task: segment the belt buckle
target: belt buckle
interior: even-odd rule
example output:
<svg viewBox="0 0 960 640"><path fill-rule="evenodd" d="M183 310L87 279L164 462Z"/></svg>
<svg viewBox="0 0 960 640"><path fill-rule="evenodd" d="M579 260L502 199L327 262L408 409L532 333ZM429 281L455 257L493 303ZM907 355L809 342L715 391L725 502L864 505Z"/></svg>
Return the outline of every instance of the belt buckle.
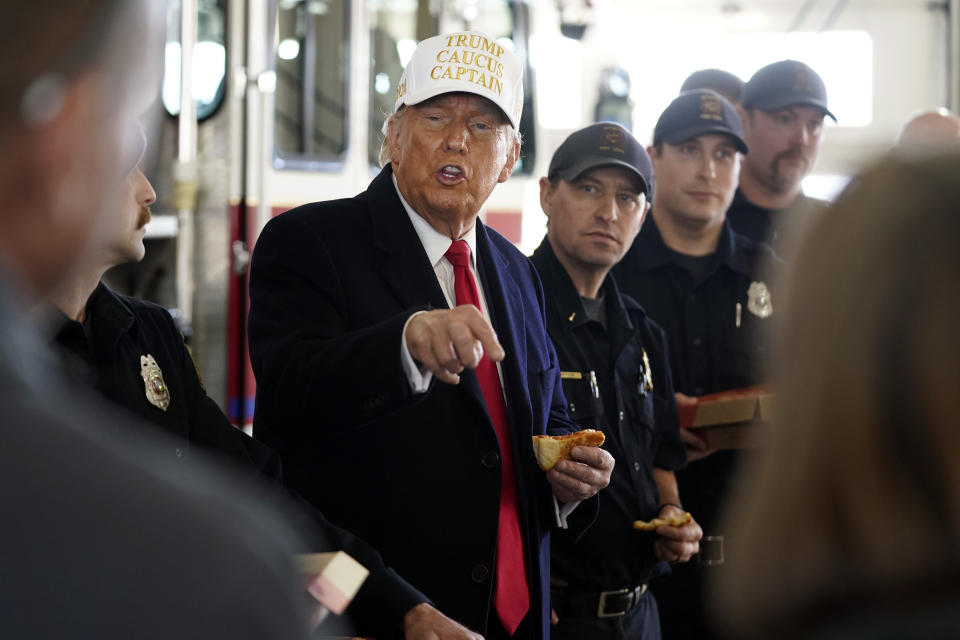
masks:
<svg viewBox="0 0 960 640"><path fill-rule="evenodd" d="M700 553L698 557L700 564L708 566L719 566L725 564L724 549L724 536L719 535L717 536L703 536L700 542Z"/></svg>
<svg viewBox="0 0 960 640"><path fill-rule="evenodd" d="M606 600L608 596L621 595L625 595L631 592L631 590L624 588L619 590L609 591L604 591L600 593L599 604L597 614L597 618L606 618L617 617L625 615L626 609L620 612L608 613L605 612L606 604Z"/></svg>

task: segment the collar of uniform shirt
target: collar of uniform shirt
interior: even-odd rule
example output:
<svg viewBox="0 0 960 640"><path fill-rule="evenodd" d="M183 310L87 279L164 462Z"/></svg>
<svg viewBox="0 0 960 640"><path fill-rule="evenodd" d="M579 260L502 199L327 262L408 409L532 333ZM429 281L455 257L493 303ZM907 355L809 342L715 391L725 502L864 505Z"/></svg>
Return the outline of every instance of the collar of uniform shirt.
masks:
<svg viewBox="0 0 960 640"><path fill-rule="evenodd" d="M630 264L629 269L643 271L674 263L653 218L648 217L634 243L637 249L632 251L636 256ZM736 272L749 276L755 272L751 264L743 249L755 247L752 241L734 231L729 222L725 219L714 257L719 264L724 264ZM641 248L642 243L650 243L647 247Z"/></svg>

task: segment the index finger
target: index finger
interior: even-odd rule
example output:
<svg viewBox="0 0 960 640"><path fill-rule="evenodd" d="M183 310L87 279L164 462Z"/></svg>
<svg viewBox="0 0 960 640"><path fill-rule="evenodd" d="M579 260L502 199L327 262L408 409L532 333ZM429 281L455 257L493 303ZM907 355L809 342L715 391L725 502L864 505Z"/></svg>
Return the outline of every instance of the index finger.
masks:
<svg viewBox="0 0 960 640"><path fill-rule="evenodd" d="M479 340L486 354L495 362L501 361L505 356L505 352L498 339L496 333L488 321L479 313L465 315L465 321L475 337Z"/></svg>

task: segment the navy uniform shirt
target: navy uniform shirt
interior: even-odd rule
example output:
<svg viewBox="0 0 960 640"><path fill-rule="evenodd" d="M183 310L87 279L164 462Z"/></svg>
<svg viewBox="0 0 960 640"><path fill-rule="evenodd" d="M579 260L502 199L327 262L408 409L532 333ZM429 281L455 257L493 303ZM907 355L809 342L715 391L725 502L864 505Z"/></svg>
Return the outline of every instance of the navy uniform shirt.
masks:
<svg viewBox="0 0 960 640"><path fill-rule="evenodd" d="M700 264L666 247L652 216L647 217L632 247L614 271L623 291L638 300L651 318L665 330L670 346L671 362L676 390L689 396L697 396L764 383L768 354L767 335L772 316L764 318L750 309L762 311L764 302L758 292L767 291L771 313L777 309L778 300L760 274L766 264L781 264L768 246L755 243L736 233L725 222L715 253L701 259ZM724 450L692 463L676 476L684 505L703 527L705 536L719 533L712 530L737 456L734 451Z"/></svg>
<svg viewBox="0 0 960 640"><path fill-rule="evenodd" d="M203 450L206 456L230 459L241 467L278 480L280 472L279 457L267 447L235 428L226 418L218 406L205 392L193 361L170 314L159 305L116 294L101 282L88 299L84 323L79 323L61 314L63 323L55 338L55 344L71 377L96 389L114 403L178 438L170 454L182 461L189 460L191 448ZM149 401L142 373L141 355L152 355L159 368L170 402L164 410Z"/></svg>
<svg viewBox="0 0 960 640"><path fill-rule="evenodd" d="M785 240L787 233L801 233L810 222L826 208L826 202L800 194L793 204L783 209L767 209L750 202L738 188L725 216L735 231L756 243L766 243L781 257L790 253L788 244Z"/></svg>
<svg viewBox="0 0 960 640"><path fill-rule="evenodd" d="M606 327L590 318L574 285L546 238L531 257L544 286L548 331L556 348L568 413L581 427L601 429L607 437L604 446L617 460L609 486L601 492L597 521L577 541L566 529L554 532L552 540L552 574L569 582L572 589L591 592L635 586L648 581L658 564L651 548L655 535L632 530L633 520L655 518L658 505L658 493L651 469L655 466L672 471L685 465L686 455L677 430L677 415L665 338L663 332L634 300L621 295L613 277L608 276L600 289L605 305ZM652 380L645 381L649 366Z"/></svg>

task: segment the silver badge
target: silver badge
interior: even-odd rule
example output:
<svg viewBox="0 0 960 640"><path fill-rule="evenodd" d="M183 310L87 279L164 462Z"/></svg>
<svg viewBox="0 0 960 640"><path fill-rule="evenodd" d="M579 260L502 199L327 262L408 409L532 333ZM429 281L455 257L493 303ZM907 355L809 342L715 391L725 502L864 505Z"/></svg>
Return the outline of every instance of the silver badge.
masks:
<svg viewBox="0 0 960 640"><path fill-rule="evenodd" d="M764 319L770 317L773 312L772 300L770 292L766 284L762 282L752 282L747 290L748 300L747 307L749 311L759 318Z"/></svg>
<svg viewBox="0 0 960 640"><path fill-rule="evenodd" d="M152 355L148 354L140 356L141 373L145 386L145 394L148 401L154 406L164 411L168 408L170 400L170 392L163 378L162 372Z"/></svg>

